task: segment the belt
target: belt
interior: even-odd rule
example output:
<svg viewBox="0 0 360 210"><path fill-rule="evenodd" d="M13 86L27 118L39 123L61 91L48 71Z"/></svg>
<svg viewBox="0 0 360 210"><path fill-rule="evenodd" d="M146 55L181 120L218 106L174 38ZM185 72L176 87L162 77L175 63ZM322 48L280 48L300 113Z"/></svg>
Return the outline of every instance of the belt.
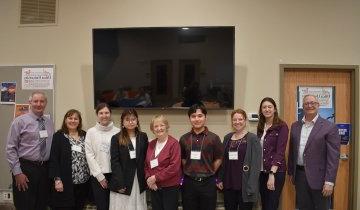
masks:
<svg viewBox="0 0 360 210"><path fill-rule="evenodd" d="M304 166L300 165L296 165L296 169L299 170L305 171L305 170Z"/></svg>
<svg viewBox="0 0 360 210"><path fill-rule="evenodd" d="M28 160L23 158L19 158L20 162L27 163L37 166L41 166L46 165L47 161L36 161Z"/></svg>
<svg viewBox="0 0 360 210"><path fill-rule="evenodd" d="M187 178L188 176L188 178L198 182L202 182L207 180L213 177L214 176L202 177L194 177L186 175Z"/></svg>

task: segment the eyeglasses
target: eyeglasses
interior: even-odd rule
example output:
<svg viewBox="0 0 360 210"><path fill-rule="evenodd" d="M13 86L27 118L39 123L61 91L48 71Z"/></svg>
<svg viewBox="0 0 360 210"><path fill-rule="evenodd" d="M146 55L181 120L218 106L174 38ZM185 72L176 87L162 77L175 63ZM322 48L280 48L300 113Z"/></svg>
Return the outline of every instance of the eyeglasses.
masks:
<svg viewBox="0 0 360 210"><path fill-rule="evenodd" d="M125 118L124 121L127 122L137 122L137 118Z"/></svg>
<svg viewBox="0 0 360 210"><path fill-rule="evenodd" d="M310 101L312 102L307 102L303 103L303 105L309 107L310 106L314 106L319 104L319 103L315 101Z"/></svg>

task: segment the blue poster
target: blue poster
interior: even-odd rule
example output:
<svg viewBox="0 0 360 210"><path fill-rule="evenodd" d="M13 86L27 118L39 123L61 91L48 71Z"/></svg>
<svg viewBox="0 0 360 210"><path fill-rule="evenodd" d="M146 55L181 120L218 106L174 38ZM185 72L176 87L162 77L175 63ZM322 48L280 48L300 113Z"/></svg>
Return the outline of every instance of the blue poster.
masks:
<svg viewBox="0 0 360 210"><path fill-rule="evenodd" d="M334 123L335 121L335 87L333 86L298 86L297 89L298 89L297 94L297 118L298 120L302 119L304 114L302 105L303 103L302 101L304 96L309 94L314 95L316 96L319 102L319 115L323 118L328 120Z"/></svg>
<svg viewBox="0 0 360 210"><path fill-rule="evenodd" d="M351 134L351 125L347 123L342 123L344 124L337 124L338 129L341 140L341 144L344 145L348 145L349 143L350 138Z"/></svg>

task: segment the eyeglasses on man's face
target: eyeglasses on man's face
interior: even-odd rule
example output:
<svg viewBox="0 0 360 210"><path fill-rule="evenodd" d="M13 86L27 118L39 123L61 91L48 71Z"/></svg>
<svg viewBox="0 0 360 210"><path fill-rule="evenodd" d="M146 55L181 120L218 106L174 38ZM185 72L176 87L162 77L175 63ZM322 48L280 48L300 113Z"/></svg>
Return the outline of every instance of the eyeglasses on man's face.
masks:
<svg viewBox="0 0 360 210"><path fill-rule="evenodd" d="M315 101L312 101L308 102L304 102L303 105L307 107L314 106L318 105L319 103Z"/></svg>

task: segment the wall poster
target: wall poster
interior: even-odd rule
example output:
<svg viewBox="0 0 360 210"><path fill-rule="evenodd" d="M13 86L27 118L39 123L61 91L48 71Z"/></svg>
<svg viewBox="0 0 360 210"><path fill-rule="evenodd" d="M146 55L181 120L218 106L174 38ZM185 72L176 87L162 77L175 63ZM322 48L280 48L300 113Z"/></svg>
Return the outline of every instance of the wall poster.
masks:
<svg viewBox="0 0 360 210"><path fill-rule="evenodd" d="M301 120L303 117L303 97L306 95L311 94L317 96L320 105L319 110L319 115L323 118L328 120L334 123L335 121L335 87L333 86L298 86L297 89L297 120Z"/></svg>

